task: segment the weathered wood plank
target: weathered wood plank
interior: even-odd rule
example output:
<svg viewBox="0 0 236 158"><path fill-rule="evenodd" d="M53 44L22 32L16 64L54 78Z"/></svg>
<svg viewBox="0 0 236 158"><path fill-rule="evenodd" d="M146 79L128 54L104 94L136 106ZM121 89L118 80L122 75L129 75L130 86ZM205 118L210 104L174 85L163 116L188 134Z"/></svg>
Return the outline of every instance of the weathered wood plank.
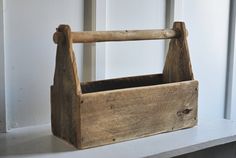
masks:
<svg viewBox="0 0 236 158"><path fill-rule="evenodd" d="M78 111L79 101L79 95L81 91L77 74L76 66L76 62L72 48L70 33L70 27L62 25L57 30L65 34L66 40L62 43L58 44L57 48L56 65L53 85L51 88L51 116L52 130L53 134L68 141L78 147L79 125L79 115Z"/></svg>
<svg viewBox="0 0 236 158"><path fill-rule="evenodd" d="M163 78L164 82L168 83L175 82L191 80L195 79L194 78L193 76L191 63L189 53L187 41L187 31L183 22L175 22L173 28L175 30L180 33L180 37L178 38L171 39L169 46L168 54L167 55L165 65L163 71Z"/></svg>
<svg viewBox="0 0 236 158"><path fill-rule="evenodd" d="M81 98L80 112L81 114L81 138L82 136L81 148L85 148L117 142L141 137L155 134L194 126L197 122L197 110L198 82L194 80L190 81L144 87L126 89L93 93L83 94Z"/></svg>

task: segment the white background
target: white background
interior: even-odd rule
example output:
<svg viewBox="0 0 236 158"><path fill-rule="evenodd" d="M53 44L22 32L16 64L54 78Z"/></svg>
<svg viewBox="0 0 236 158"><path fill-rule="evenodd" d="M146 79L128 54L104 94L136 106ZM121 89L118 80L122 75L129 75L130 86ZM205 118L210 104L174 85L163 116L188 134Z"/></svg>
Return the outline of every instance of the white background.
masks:
<svg viewBox="0 0 236 158"><path fill-rule="evenodd" d="M164 61L164 51L165 49L164 40L159 41L151 41L129 42L107 43L106 60L106 78L110 78L117 77L137 75L154 73L158 73L162 72L163 65ZM142 29L146 29L165 28L165 0L151 0L147 1L143 0L139 0L138 2L134 0L107 0L107 29L109 30Z"/></svg>
<svg viewBox="0 0 236 158"><path fill-rule="evenodd" d="M83 31L83 0L26 0L5 0L5 54L6 76L6 100L9 116L8 114L8 119L10 127L11 128L26 126L30 125L48 123L50 119L50 94L49 90L52 83L55 63L56 46L53 42L52 37L55 30L59 24L70 24L73 30ZM80 68L82 64L82 47L80 46L77 50L77 55ZM78 71L81 72L82 69Z"/></svg>
<svg viewBox="0 0 236 158"><path fill-rule="evenodd" d="M191 0L193 1L184 0L184 7L183 11L184 19L183 19L186 23L189 32L189 36L188 40L193 69L194 74L196 79L200 81L199 88L199 116L203 115L211 117L220 118L224 117L225 90L226 80L227 51L228 34L229 12L229 0Z"/></svg>
<svg viewBox="0 0 236 158"><path fill-rule="evenodd" d="M83 15L83 0L4 0L5 36L5 56L6 104L8 111L8 122L9 128L13 128L46 123L50 122L50 111L49 88L52 83L55 63L56 46L52 41L52 36L57 26L64 23L68 24L76 31L82 31L84 18ZM199 102L199 117L204 115L215 118L223 118L224 110L226 77L227 47L229 10L229 0L210 0L206 1L202 0L183 0L182 16L178 19L185 21L190 34L188 39L193 70L196 79L200 81ZM105 63L105 77L107 78L154 73L160 73L163 67L165 55L165 46L164 41L149 41L145 42L111 43L106 44ZM110 30L119 29L140 29L165 28L166 10L165 0L107 0L107 4L106 29ZM78 45L76 49L79 77L82 78L83 62L83 49L82 45Z"/></svg>

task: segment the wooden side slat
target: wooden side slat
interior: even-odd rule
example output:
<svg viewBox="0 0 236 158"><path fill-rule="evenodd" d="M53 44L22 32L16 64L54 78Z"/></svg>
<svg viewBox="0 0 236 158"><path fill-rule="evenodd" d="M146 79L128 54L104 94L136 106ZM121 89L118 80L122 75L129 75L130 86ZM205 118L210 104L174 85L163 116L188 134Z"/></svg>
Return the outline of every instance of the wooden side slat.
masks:
<svg viewBox="0 0 236 158"><path fill-rule="evenodd" d="M170 41L168 53L166 59L165 65L163 71L163 78L164 82L168 83L192 80L195 78L193 76L191 63L189 53L187 41L187 31L183 22L175 22L173 28L175 30L180 33L180 37L178 38L173 39Z"/></svg>
<svg viewBox="0 0 236 158"><path fill-rule="evenodd" d="M164 132L171 131L194 126L197 122L197 110L198 82L194 80L195 81L188 81L177 83L136 88L101 92L84 94L82 95L80 109L81 107L81 148L87 148L107 144L123 141Z"/></svg>

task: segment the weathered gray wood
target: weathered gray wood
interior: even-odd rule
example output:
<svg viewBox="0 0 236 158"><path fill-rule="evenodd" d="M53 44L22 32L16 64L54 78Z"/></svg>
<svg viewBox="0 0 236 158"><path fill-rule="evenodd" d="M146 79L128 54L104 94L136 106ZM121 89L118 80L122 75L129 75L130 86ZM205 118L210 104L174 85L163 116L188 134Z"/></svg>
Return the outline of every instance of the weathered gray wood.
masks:
<svg viewBox="0 0 236 158"><path fill-rule="evenodd" d="M80 128L79 120L80 114L78 109L79 103L79 95L81 94L80 83L78 79L76 67L76 62L72 48L72 44L70 32L70 27L62 25L58 27L58 32L61 32L65 35L66 39L64 43L58 44L57 49L56 64L53 87L51 85L51 109L52 111L51 116L52 130L53 134L68 141L78 147L78 139Z"/></svg>
<svg viewBox="0 0 236 158"><path fill-rule="evenodd" d="M92 31L76 32L72 32L71 34L73 43L88 43L95 42L114 41L121 41L140 40L146 40L163 39L167 39L174 38L178 37L179 34L174 30L170 29L164 29L162 30L135 30L115 31ZM64 36L62 33L58 32L56 32L53 37L54 42L57 43L63 42L64 38Z"/></svg>
<svg viewBox="0 0 236 158"><path fill-rule="evenodd" d="M184 82L159 85L144 87L126 89L84 94L81 97L80 111L81 117L81 148L85 148L117 142L155 134L164 132L171 131L194 126L197 122L197 110L198 82L193 80Z"/></svg>
<svg viewBox="0 0 236 158"><path fill-rule="evenodd" d="M192 71L191 63L189 53L187 41L187 31L183 22L175 22L174 25L173 29L180 33L180 37L178 38L171 39L169 46L168 54L167 55L165 65L163 71L163 78L164 82L168 83L175 82L183 81L192 80L194 79Z"/></svg>

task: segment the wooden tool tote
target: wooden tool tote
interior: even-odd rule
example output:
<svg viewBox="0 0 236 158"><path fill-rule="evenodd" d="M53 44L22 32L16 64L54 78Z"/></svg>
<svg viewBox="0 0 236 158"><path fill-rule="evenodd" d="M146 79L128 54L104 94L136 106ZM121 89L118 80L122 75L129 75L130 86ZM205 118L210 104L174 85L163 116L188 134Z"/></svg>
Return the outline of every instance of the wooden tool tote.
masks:
<svg viewBox="0 0 236 158"><path fill-rule="evenodd" d="M51 115L52 131L54 135L65 140L80 149L93 147L118 142L181 129L192 127L197 124L198 81L194 80L187 43L187 33L184 22L175 22L172 29L154 30L108 31L103 31L71 32L70 27L66 25L60 25L57 31L54 35L54 41L57 45L56 65L55 69L54 82L51 88ZM78 76L75 56L73 50L72 43L81 43L111 41L150 40L156 39L170 39L169 48L162 74L158 74L130 77L89 82L80 82Z"/></svg>

